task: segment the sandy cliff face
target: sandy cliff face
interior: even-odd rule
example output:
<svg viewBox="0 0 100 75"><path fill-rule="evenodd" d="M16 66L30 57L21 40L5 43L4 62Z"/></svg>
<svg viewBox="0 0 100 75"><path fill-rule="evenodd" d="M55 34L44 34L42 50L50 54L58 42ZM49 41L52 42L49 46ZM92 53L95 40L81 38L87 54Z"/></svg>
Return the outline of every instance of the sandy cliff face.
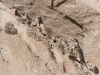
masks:
<svg viewBox="0 0 100 75"><path fill-rule="evenodd" d="M81 2L77 2L73 0L54 0L56 1L51 0L47 1L48 0L28 0L30 1L24 0L8 0L10 1L5 0L1 0L0 5L0 75L99 75L100 63L99 58L100 54L99 49L100 45L99 40L99 33L100 35L99 28L99 22L100 14L96 11Z"/></svg>

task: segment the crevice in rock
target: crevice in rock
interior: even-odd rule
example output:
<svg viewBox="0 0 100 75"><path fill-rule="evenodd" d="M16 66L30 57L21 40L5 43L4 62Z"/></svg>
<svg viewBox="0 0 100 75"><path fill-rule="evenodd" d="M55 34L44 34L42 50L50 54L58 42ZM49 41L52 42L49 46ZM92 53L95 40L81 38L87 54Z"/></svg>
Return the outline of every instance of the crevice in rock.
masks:
<svg viewBox="0 0 100 75"><path fill-rule="evenodd" d="M87 67L84 57L84 55L82 49L81 50L80 45L79 47L81 56L81 60L80 60L82 65L86 66Z"/></svg>
<svg viewBox="0 0 100 75"><path fill-rule="evenodd" d="M63 17L66 19L68 19L73 23L83 30L84 27L81 25L76 21L67 15Z"/></svg>
<svg viewBox="0 0 100 75"><path fill-rule="evenodd" d="M28 48L31 53L32 53L32 51L29 45L26 43Z"/></svg>
<svg viewBox="0 0 100 75"><path fill-rule="evenodd" d="M1 51L0 49L0 53L4 62L5 62L5 60L1 52Z"/></svg>
<svg viewBox="0 0 100 75"><path fill-rule="evenodd" d="M50 50L49 49L49 53L52 60L55 60L56 59L53 52Z"/></svg>
<svg viewBox="0 0 100 75"><path fill-rule="evenodd" d="M68 0L63 0L63 1L58 3L55 7L58 7L67 1Z"/></svg>
<svg viewBox="0 0 100 75"><path fill-rule="evenodd" d="M21 16L17 10L15 8L14 13L15 16L21 17Z"/></svg>
<svg viewBox="0 0 100 75"><path fill-rule="evenodd" d="M73 56L69 56L69 59L73 60L71 61L75 61L79 63L80 63L82 62L78 60Z"/></svg>
<svg viewBox="0 0 100 75"><path fill-rule="evenodd" d="M76 34L83 37L86 37L82 34L78 34L80 33Z"/></svg>
<svg viewBox="0 0 100 75"><path fill-rule="evenodd" d="M0 53L2 57L3 61L7 63L8 61L7 57L6 53L7 55L7 50L6 50L1 47L0 49Z"/></svg>
<svg viewBox="0 0 100 75"><path fill-rule="evenodd" d="M64 61L63 63L63 70L66 74L65 66L64 65Z"/></svg>
<svg viewBox="0 0 100 75"><path fill-rule="evenodd" d="M35 0L31 2L30 5L33 5L36 0Z"/></svg>
<svg viewBox="0 0 100 75"><path fill-rule="evenodd" d="M51 0L51 5L50 9L53 9L54 7L54 0Z"/></svg>
<svg viewBox="0 0 100 75"><path fill-rule="evenodd" d="M75 39L72 41L78 43L74 45L75 50L79 51L76 53L78 55L77 58L75 57L77 56L71 55L73 56L69 55L70 58L76 61L82 65L86 66L87 67L84 57L84 55L82 49L80 48L78 40ZM79 56L79 59L77 59L78 58Z"/></svg>

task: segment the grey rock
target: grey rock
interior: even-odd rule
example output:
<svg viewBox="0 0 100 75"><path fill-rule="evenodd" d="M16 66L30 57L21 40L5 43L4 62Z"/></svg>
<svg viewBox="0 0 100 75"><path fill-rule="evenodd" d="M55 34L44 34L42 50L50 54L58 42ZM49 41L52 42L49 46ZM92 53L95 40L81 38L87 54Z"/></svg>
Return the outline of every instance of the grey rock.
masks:
<svg viewBox="0 0 100 75"><path fill-rule="evenodd" d="M14 26L13 24L7 23L5 26L5 30L4 28L5 33L12 35L14 35L18 34L17 30Z"/></svg>

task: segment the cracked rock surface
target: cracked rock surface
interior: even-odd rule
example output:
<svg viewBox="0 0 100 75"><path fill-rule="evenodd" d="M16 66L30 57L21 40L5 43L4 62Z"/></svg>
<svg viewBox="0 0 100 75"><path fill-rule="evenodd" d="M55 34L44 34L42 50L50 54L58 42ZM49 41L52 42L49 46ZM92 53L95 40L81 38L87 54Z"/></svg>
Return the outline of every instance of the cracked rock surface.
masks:
<svg viewBox="0 0 100 75"><path fill-rule="evenodd" d="M100 14L96 11L90 7L81 2L81 1L77 2L74 0L1 0L0 3L0 75L99 75L100 63L99 56L100 58L100 44L99 40L100 36L99 37L100 31L100 26L99 24Z"/></svg>

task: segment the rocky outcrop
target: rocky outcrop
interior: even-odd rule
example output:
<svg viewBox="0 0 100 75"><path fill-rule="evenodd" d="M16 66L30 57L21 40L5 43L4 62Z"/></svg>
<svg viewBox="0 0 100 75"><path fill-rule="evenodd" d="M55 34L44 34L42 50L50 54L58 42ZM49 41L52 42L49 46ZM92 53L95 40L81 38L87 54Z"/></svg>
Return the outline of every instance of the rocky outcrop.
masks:
<svg viewBox="0 0 100 75"><path fill-rule="evenodd" d="M6 7L1 1L0 4L0 54L0 75L99 75L99 69L100 69L98 57L99 57L99 52L97 46L100 43L97 40L96 34L98 34L97 30L98 25L96 25L97 27L94 27L96 31L92 34L91 32L93 32L86 26L82 24L85 23L86 25L92 23L85 20L86 15L88 19L89 18L88 16L94 15L95 17L94 11L93 11L88 8L88 12L87 12L80 10L81 8L72 0L48 0L50 1L44 0L39 2L35 0L33 1L30 0L28 4L23 1L18 1L18 4L22 4L26 6L27 7L21 10L19 7L19 9L15 6L11 8ZM26 10L28 6L31 10L32 8L37 12L33 12L29 10L26 11ZM7 0L1 0L6 4ZM17 1L13 2L13 0L11 0L11 3L17 3ZM74 13L78 13L79 10L80 11L78 15ZM69 9L66 12L65 9ZM91 45L92 42L95 45ZM75 10L76 8L77 6L77 10ZM86 13L85 15L82 13ZM95 35L94 37L94 33L96 33ZM35 4L34 5L34 6L31 5ZM84 5L83 6L86 8ZM42 10L40 9L43 8Z"/></svg>
<svg viewBox="0 0 100 75"><path fill-rule="evenodd" d="M15 28L13 24L9 24L9 23L5 25L5 30L4 28L5 33L14 35L18 33L16 28Z"/></svg>

